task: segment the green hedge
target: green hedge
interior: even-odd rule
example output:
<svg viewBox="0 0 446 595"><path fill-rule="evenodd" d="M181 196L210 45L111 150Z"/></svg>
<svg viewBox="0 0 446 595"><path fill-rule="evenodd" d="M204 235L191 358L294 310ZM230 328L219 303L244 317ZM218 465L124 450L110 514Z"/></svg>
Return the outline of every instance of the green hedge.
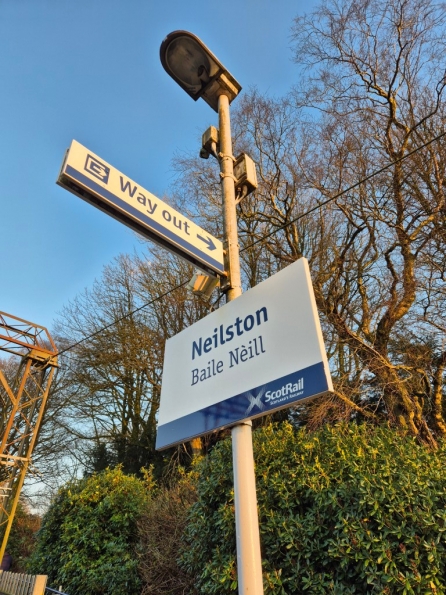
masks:
<svg viewBox="0 0 446 595"><path fill-rule="evenodd" d="M446 593L446 450L444 446L434 453L427 450L413 439L396 433L388 428L351 425L325 428L316 433L296 432L289 424L259 429L254 435L254 440L265 590L265 594L375 594ZM236 574L231 443L226 441L219 444L202 465L198 488L199 500L191 509L186 530L181 565L196 577L197 588L201 595L225 595L237 589Z"/></svg>
<svg viewBox="0 0 446 595"><path fill-rule="evenodd" d="M64 591L72 595L118 595L139 594L141 585L138 570L138 540L137 523L147 498L146 490L143 482L132 476L124 475L120 469L116 468L64 486L59 492L44 518L38 536L36 548L29 564L29 571L49 575L49 584L56 587L62 585Z"/></svg>

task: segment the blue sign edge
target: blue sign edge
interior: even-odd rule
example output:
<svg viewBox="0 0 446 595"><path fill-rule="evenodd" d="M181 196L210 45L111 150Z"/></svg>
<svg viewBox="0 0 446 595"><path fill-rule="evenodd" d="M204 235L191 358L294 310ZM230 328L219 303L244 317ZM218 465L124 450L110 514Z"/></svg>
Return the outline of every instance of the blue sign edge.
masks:
<svg viewBox="0 0 446 595"><path fill-rule="evenodd" d="M156 444L156 449L160 450L190 440L195 437L203 435L232 425L243 420L255 418L289 406L299 401L320 395L328 391L328 384L325 367L323 361L274 380L182 417L167 423L158 426ZM281 390L284 386L298 384L303 378L302 389L288 395L278 396L271 402L262 400L267 391L276 392ZM181 399L181 391L179 387L178 395Z"/></svg>
<svg viewBox="0 0 446 595"><path fill-rule="evenodd" d="M201 251L193 245L183 240L173 233L149 217L143 214L137 209L101 186L68 164L65 169L64 174L69 176L86 187L100 197L106 200L121 210L129 214L138 221L149 226L151 231L172 243L176 246L197 258L221 274L225 273L224 264L212 258L207 254Z"/></svg>

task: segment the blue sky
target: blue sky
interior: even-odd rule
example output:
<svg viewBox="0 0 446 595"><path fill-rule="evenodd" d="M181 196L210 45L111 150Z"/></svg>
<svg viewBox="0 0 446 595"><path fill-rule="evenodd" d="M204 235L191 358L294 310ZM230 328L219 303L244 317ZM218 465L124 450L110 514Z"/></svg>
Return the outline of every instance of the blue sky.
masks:
<svg viewBox="0 0 446 595"><path fill-rule="evenodd" d="M198 151L202 132L211 124L216 125L217 116L203 101L193 102L163 70L159 58L159 45L169 32L179 29L189 30L202 39L245 89L255 86L262 92L281 96L297 81L297 67L291 62L290 33L293 17L311 9L313 2L286 0L227 0L221 3L197 0L0 0L0 310L50 328L65 304L101 276L102 268L120 254L141 250L141 242L132 231L55 184L65 151L74 138L158 197L167 197L173 177L172 162L176 153Z"/></svg>

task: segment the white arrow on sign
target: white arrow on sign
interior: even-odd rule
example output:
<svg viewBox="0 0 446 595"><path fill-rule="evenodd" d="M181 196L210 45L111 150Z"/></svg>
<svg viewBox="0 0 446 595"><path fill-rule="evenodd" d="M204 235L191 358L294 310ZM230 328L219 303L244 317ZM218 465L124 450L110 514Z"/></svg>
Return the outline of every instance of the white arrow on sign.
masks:
<svg viewBox="0 0 446 595"><path fill-rule="evenodd" d="M164 202L140 186L76 141L73 140L64 160L57 182L61 186L107 213L144 236L158 243L209 274L225 274L222 242L211 235Z"/></svg>

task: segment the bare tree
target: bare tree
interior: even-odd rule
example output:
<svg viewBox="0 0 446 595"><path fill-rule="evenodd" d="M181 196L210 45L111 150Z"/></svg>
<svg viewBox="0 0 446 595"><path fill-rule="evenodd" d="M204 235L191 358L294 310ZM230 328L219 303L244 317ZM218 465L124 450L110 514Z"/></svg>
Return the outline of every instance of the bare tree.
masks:
<svg viewBox="0 0 446 595"><path fill-rule="evenodd" d="M383 416L434 446L435 437L446 433L444 413L444 370L446 355L444 346L445 204L444 184L446 167L445 139L441 137L446 119L443 103L446 82L444 73L446 13L443 6L427 0L325 0L309 15L295 19L293 31L294 57L301 67L299 84L286 99L270 99L252 91L239 100L233 111L235 150L244 149L258 162L259 189L239 206L240 243L247 285L254 284L302 255L309 258L318 305L322 318L341 417L352 413L377 420ZM215 218L215 177L209 178L209 165L186 157L181 164L184 196L197 180L207 203L200 216ZM334 399L315 404L315 416L321 420L337 415Z"/></svg>
<svg viewBox="0 0 446 595"><path fill-rule="evenodd" d="M344 222L339 229L338 251L332 261L332 273L327 281L316 278L318 303L339 337L358 358L371 390L380 395L391 418L428 442L433 442L431 430L443 435L446 430L442 410L442 395L436 394L435 380L442 371L444 356L439 338L432 335L432 323L420 305L441 288L438 283L431 289L425 282L426 276L432 280L431 267L426 265L426 256L444 238L437 220L444 209L444 188L445 156L441 143L431 144L411 156L413 150L426 144L441 132L445 122L442 103L445 87L444 67L445 45L443 40L446 17L443 7L428 0L327 1L312 13L294 21L295 60L310 67L305 90L295 91L299 105L316 108L323 112L317 124L325 140L318 148L319 171L328 155L337 164L321 176L316 170L311 180L323 197L331 197L381 168L386 169L333 203L344 216Z"/></svg>
<svg viewBox="0 0 446 595"><path fill-rule="evenodd" d="M152 247L146 256L122 256L105 268L101 279L65 307L55 329L68 348L62 359L63 386L59 394L64 406L58 421L76 443L76 451L86 469L96 470L120 462L126 472L139 473L142 467L154 464L158 474L164 463L164 455L155 451L157 416L159 406L165 341L206 314L207 308L188 293L185 286L192 275L192 268L163 250Z"/></svg>

